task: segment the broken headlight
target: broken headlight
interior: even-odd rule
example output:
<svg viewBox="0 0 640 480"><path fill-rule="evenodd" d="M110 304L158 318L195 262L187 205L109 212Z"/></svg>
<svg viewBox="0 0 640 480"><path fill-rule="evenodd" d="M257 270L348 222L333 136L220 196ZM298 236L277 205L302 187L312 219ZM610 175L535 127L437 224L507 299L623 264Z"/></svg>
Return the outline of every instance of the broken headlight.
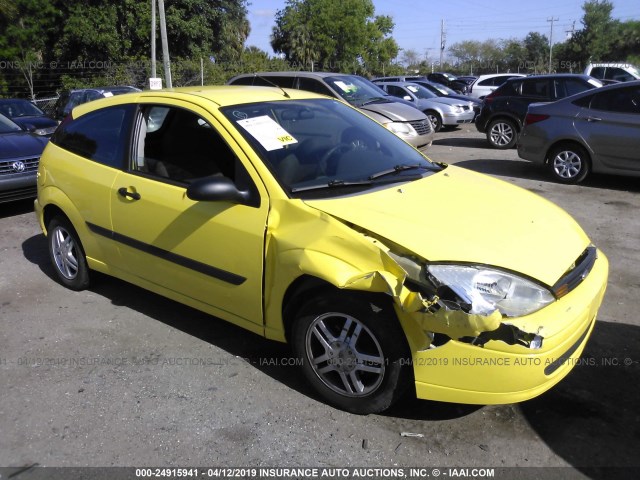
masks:
<svg viewBox="0 0 640 480"><path fill-rule="evenodd" d="M441 286L448 286L462 301L471 305L471 313L487 315L497 309L504 315L511 317L516 317L530 314L542 308L555 300L551 292L547 289L525 278L499 270L481 266L451 265L436 264L426 266L427 275L431 281Z"/></svg>

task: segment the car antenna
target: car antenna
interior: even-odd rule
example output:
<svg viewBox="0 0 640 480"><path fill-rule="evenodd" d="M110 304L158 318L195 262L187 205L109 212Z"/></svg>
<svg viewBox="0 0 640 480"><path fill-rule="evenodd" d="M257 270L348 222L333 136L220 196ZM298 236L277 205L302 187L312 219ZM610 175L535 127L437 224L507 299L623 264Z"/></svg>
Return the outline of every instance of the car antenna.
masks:
<svg viewBox="0 0 640 480"><path fill-rule="evenodd" d="M269 79L257 74L258 73L254 73L254 78L258 78L271 85L275 87L280 89L285 97L290 99L290 95L284 90L284 88L269 80Z"/></svg>

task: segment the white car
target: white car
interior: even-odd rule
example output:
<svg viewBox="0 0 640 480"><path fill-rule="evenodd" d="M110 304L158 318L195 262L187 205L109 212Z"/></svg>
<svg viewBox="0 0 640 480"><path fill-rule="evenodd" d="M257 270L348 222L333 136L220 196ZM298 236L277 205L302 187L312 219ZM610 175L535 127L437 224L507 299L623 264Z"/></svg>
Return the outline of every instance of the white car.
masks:
<svg viewBox="0 0 640 480"><path fill-rule="evenodd" d="M507 80L514 77L524 77L524 74L507 73L505 74L495 74L481 75L471 86L467 95L474 98L482 99L491 93L503 84Z"/></svg>
<svg viewBox="0 0 640 480"><path fill-rule="evenodd" d="M609 83L640 80L640 70L638 67L628 63L594 63L587 66L584 71L584 75L589 75L593 77Z"/></svg>

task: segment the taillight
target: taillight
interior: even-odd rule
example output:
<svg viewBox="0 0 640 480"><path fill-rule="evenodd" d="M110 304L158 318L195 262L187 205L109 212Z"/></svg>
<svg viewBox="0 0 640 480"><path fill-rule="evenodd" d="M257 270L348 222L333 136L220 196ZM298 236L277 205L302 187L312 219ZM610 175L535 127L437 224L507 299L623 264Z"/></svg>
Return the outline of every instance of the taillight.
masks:
<svg viewBox="0 0 640 480"><path fill-rule="evenodd" d="M490 103L496 98L502 96L502 91L501 93L500 89L497 89L495 90L483 98L485 103Z"/></svg>
<svg viewBox="0 0 640 480"><path fill-rule="evenodd" d="M538 114L527 113L524 124L527 125L539 122L547 119L551 116L548 115Z"/></svg>

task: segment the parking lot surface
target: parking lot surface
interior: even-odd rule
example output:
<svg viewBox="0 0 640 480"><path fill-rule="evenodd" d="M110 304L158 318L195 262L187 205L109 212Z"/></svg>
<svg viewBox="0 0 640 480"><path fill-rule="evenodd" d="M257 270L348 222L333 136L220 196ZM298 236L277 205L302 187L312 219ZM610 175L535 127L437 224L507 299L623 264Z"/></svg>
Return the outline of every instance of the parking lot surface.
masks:
<svg viewBox="0 0 640 480"><path fill-rule="evenodd" d="M407 399L382 415L356 416L332 408L320 402L305 381L286 346L268 341L217 319L115 279L99 276L89 291L71 292L55 281L44 238L37 225L31 201L0 205L0 466L304 466L337 467L371 466L528 467L571 467L574 475L595 478L611 478L608 473L590 467L639 467L640 423L640 320L636 311L640 290L640 179L596 175L577 187L555 184L542 170L518 158L515 150L491 150L472 124L451 132L440 132L427 152L430 158L491 175L541 195L568 211L610 259L609 286L594 333L580 363L564 381L535 400L516 405L470 406ZM501 205L486 204L486 229L501 215ZM415 205L427 215L438 205Z"/></svg>

